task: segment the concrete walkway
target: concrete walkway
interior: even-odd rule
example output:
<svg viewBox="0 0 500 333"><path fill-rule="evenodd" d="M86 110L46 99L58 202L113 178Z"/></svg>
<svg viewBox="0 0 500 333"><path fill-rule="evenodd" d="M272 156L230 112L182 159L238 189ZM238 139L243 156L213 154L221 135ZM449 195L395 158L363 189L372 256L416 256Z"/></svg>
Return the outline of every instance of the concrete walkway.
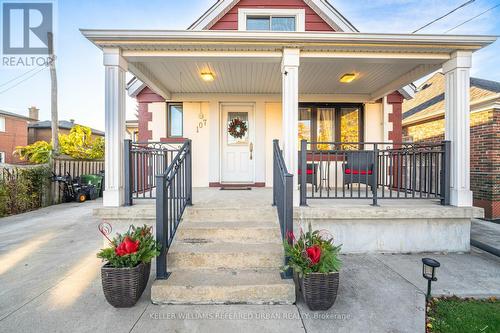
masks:
<svg viewBox="0 0 500 333"><path fill-rule="evenodd" d="M240 305L200 306L157 306L151 304L148 290L135 307L128 309L115 309L107 304L102 293L99 274L101 262L94 256L103 243L97 228L98 220L92 216L92 209L99 206L100 202L88 202L83 204L73 203L51 207L13 217L0 219L0 332L202 332L424 332L424 300L425 282L421 275L421 258L425 255L344 255L339 295L332 309L325 312L310 312L300 299L296 305L268 306ZM434 290L436 294L449 294L485 296L500 295L500 258L474 249L471 254L427 254L439 260L442 264Z"/></svg>
<svg viewBox="0 0 500 333"><path fill-rule="evenodd" d="M478 242L492 248L496 250L496 252L500 253L500 224L488 221L477 219L473 219L471 225L471 242Z"/></svg>

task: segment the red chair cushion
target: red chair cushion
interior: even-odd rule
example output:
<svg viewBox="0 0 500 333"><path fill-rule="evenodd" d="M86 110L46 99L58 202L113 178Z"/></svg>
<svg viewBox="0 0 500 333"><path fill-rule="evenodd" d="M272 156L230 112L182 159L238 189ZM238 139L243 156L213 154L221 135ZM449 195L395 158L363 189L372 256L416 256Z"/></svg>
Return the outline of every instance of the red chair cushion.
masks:
<svg viewBox="0 0 500 333"><path fill-rule="evenodd" d="M313 170L311 169L307 169L306 172L306 174L311 175L313 174ZM298 172L299 176L301 173L301 169L299 169Z"/></svg>
<svg viewBox="0 0 500 333"><path fill-rule="evenodd" d="M366 175L367 173L367 171L365 170L361 170L361 172L358 170L352 170L348 168L346 169L345 170L345 174L351 174L351 173L355 175L361 174L362 175ZM368 170L368 175L371 175L373 173L372 170Z"/></svg>

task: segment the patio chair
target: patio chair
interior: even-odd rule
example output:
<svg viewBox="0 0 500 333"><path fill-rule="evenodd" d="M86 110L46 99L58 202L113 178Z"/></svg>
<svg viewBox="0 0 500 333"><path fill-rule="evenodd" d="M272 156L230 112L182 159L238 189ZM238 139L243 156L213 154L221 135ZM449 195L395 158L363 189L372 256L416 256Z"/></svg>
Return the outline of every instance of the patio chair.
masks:
<svg viewBox="0 0 500 333"><path fill-rule="evenodd" d="M374 181L373 168L374 164L372 152L368 151L355 151L351 152L346 152L346 162L343 166L343 181L344 185L356 184L364 184L368 185L373 188Z"/></svg>
<svg viewBox="0 0 500 333"><path fill-rule="evenodd" d="M317 180L319 175L318 174L318 164L314 163L307 163L306 166L306 183L311 184L314 188L315 192L318 192L318 182ZM299 155L299 161L298 178L298 182L300 185L302 171L301 162L300 156Z"/></svg>

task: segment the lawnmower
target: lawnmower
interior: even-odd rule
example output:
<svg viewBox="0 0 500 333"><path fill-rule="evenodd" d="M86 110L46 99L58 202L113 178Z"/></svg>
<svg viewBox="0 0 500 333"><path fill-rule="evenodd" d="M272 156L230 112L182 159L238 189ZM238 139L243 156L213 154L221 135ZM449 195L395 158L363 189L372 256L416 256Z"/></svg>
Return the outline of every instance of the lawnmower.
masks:
<svg viewBox="0 0 500 333"><path fill-rule="evenodd" d="M66 176L57 175L53 173L52 181L59 183L60 192L62 192L62 202L69 202L76 201L81 203L87 200L92 200L96 199L99 195L98 191L95 185L91 184L82 184L79 177L73 178L68 172Z"/></svg>

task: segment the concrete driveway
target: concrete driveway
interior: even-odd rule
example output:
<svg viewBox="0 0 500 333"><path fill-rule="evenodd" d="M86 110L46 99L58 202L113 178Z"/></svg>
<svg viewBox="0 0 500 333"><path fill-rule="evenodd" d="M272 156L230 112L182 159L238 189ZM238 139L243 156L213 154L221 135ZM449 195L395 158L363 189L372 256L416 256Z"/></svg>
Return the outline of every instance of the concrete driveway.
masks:
<svg viewBox="0 0 500 333"><path fill-rule="evenodd" d="M424 300L425 282L422 278L420 258L425 255L345 255L338 298L333 308L325 312L310 312L300 299L297 305L281 306L224 305L220 306L163 306L151 305L147 291L136 306L130 309L115 309L106 303L100 285L100 262L94 255L102 245L102 239L97 230L98 220L92 216L92 209L99 206L101 202L89 202L82 204L72 203L55 206L12 217L0 219L0 332L194 332L424 332ZM475 295L483 297L500 294L500 259L477 249L468 254L430 254L443 263L434 289L437 294Z"/></svg>

